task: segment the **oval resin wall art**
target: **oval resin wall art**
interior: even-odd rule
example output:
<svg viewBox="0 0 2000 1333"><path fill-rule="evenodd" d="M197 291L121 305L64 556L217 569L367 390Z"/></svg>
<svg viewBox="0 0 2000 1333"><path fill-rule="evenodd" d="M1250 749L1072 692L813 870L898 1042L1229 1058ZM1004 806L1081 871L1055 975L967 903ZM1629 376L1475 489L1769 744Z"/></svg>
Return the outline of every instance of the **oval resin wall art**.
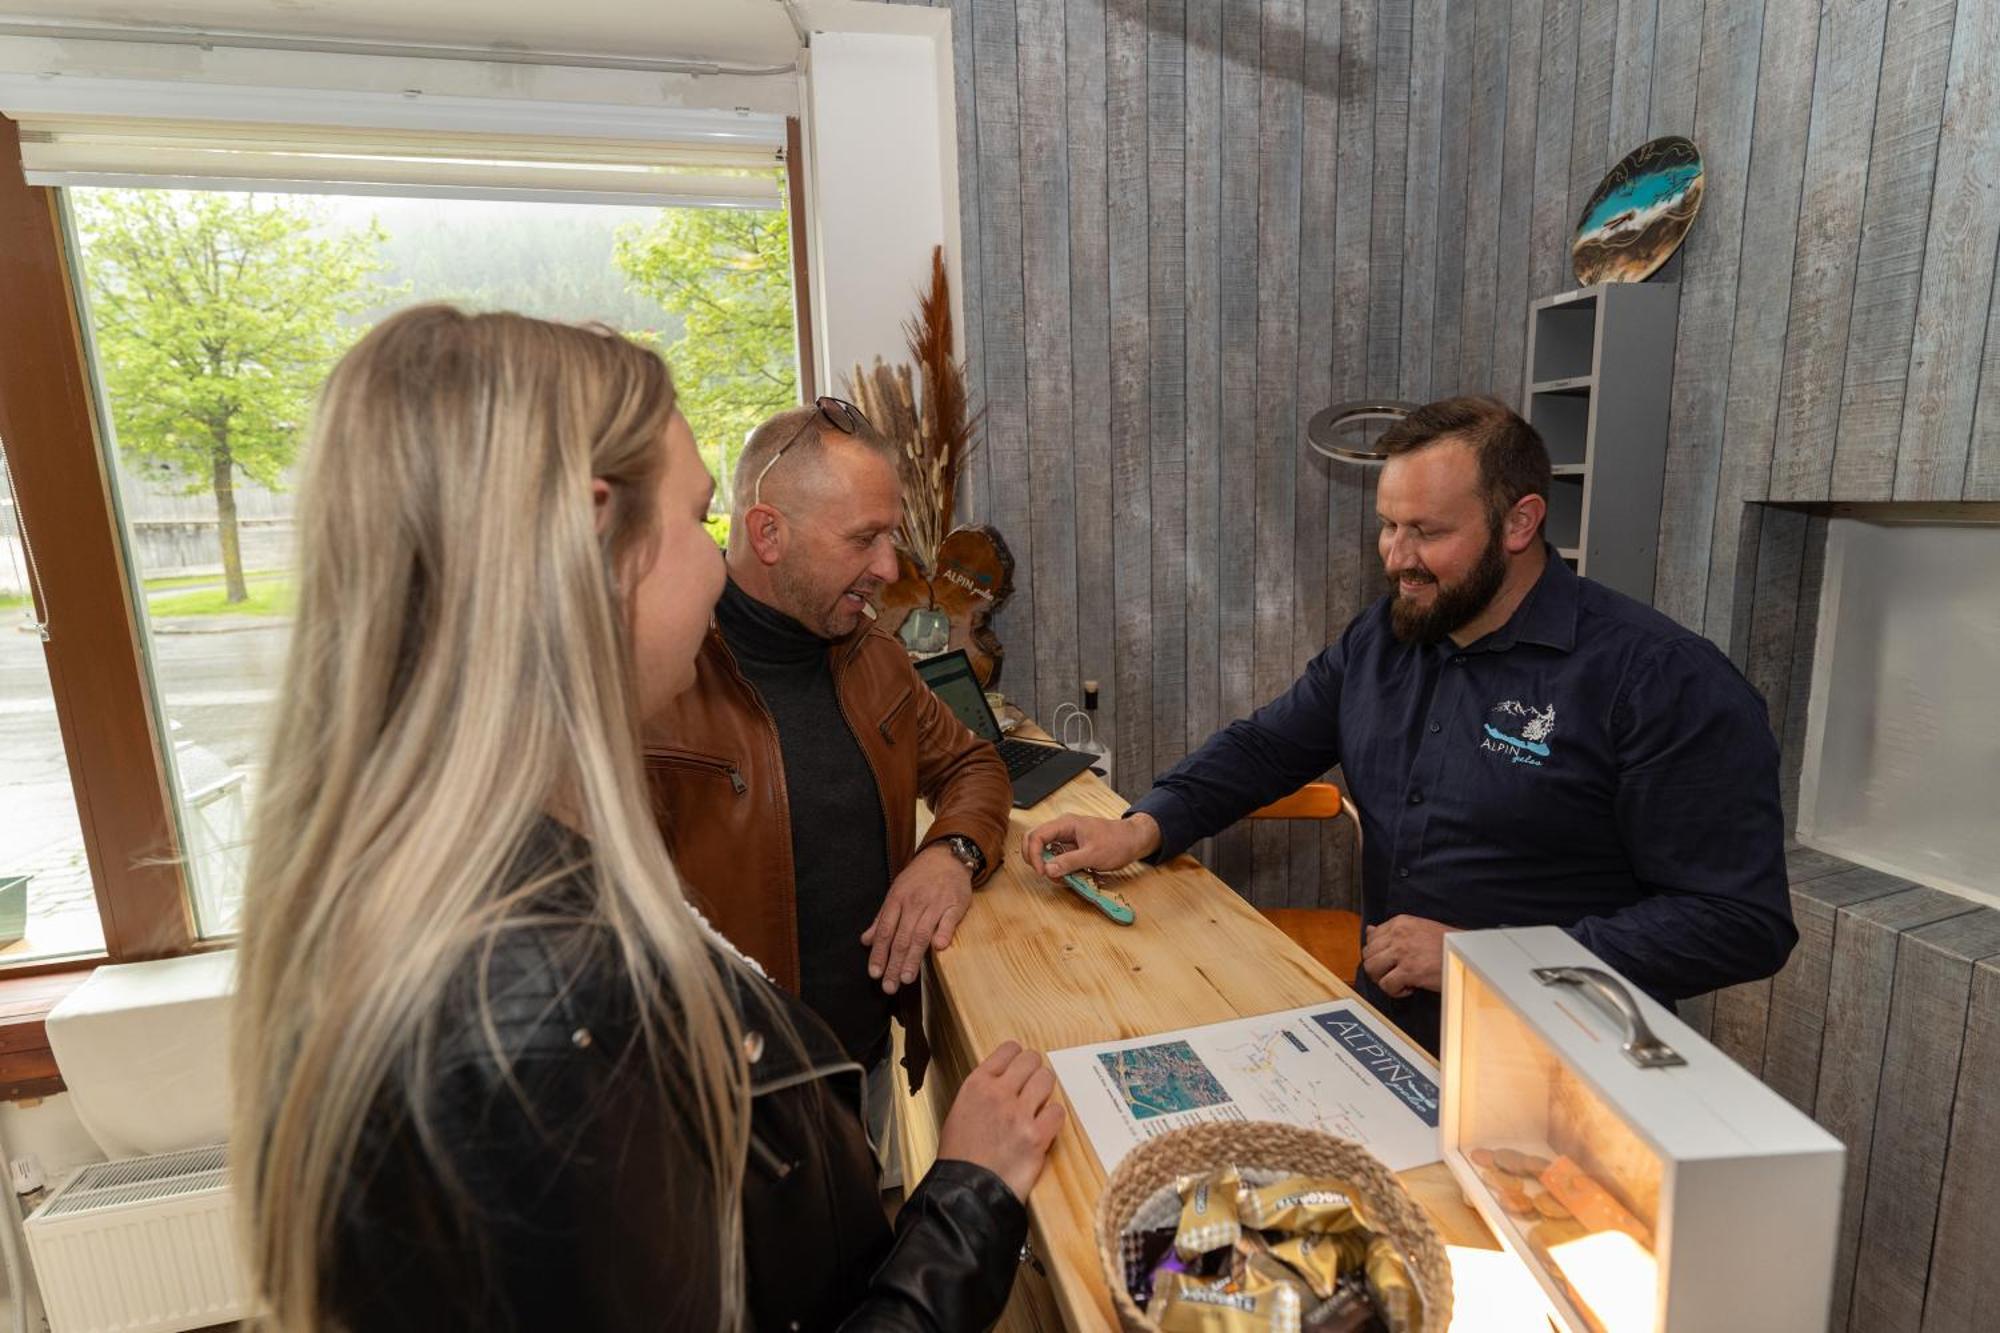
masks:
<svg viewBox="0 0 2000 1333"><path fill-rule="evenodd" d="M1608 173L1579 216L1572 248L1573 269L1579 282L1586 286L1606 281L1637 282L1657 271L1681 244L1699 209L1703 192L1703 162L1693 142L1682 136L1669 136L1650 141L1626 156Z"/></svg>

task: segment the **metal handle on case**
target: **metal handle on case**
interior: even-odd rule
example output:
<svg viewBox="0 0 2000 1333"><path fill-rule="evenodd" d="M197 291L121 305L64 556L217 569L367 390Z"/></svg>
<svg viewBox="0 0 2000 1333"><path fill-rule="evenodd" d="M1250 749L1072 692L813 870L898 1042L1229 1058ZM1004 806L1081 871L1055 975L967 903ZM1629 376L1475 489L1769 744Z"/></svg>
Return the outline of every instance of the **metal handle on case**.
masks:
<svg viewBox="0 0 2000 1333"><path fill-rule="evenodd" d="M1569 985L1589 989L1617 1009L1624 1021L1626 1039L1622 1048L1628 1059L1641 1068L1657 1068L1686 1065L1684 1057L1663 1042L1651 1031L1634 999L1623 983L1612 973L1595 967L1537 967L1532 974L1543 985Z"/></svg>

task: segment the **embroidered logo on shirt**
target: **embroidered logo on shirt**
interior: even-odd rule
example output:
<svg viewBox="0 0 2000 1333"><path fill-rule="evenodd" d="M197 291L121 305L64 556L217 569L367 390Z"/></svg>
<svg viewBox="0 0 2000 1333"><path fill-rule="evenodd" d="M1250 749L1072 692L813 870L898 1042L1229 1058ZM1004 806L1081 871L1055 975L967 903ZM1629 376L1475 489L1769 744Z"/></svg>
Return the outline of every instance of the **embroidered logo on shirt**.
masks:
<svg viewBox="0 0 2000 1333"><path fill-rule="evenodd" d="M1506 755L1512 763L1541 766L1551 753L1548 740L1555 727L1556 711L1552 704L1539 709L1510 699L1494 706L1484 727L1484 736L1480 743L1480 749Z"/></svg>

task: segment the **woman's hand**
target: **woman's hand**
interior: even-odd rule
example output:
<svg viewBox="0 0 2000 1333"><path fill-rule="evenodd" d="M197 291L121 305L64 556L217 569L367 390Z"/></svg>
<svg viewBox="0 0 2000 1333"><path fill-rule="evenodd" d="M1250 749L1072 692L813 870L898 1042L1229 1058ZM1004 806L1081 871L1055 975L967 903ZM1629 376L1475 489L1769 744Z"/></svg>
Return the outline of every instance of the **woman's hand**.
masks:
<svg viewBox="0 0 2000 1333"><path fill-rule="evenodd" d="M1053 1099L1056 1077L1040 1054L1009 1040L1000 1046L965 1079L939 1132L938 1158L968 1161L995 1172L1024 1203L1041 1173L1055 1135L1066 1113L1061 1102Z"/></svg>

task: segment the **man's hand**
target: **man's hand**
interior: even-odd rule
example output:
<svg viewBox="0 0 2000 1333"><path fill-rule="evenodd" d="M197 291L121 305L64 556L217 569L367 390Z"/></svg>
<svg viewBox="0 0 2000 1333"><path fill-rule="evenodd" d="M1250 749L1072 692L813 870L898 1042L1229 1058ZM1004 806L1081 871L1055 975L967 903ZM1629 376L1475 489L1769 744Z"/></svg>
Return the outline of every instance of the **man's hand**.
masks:
<svg viewBox="0 0 2000 1333"><path fill-rule="evenodd" d="M917 855L894 880L875 921L860 937L862 945L870 947L869 976L881 980L884 992L893 996L902 985L915 983L926 949L942 949L948 947L972 900L971 872L942 844L932 844Z"/></svg>
<svg viewBox="0 0 2000 1333"><path fill-rule="evenodd" d="M1362 952L1362 968L1388 996L1399 999L1418 989L1434 991L1441 990L1444 953L1444 936L1457 930L1434 920L1400 914L1367 930Z"/></svg>
<svg viewBox="0 0 2000 1333"><path fill-rule="evenodd" d="M1161 836L1157 822L1149 815L1140 812L1122 820L1077 816L1062 816L1031 830L1024 838L1023 853L1029 866L1054 881L1076 870L1116 871L1150 854L1160 846ZM1046 862L1041 858L1045 844L1064 844L1070 849Z"/></svg>

